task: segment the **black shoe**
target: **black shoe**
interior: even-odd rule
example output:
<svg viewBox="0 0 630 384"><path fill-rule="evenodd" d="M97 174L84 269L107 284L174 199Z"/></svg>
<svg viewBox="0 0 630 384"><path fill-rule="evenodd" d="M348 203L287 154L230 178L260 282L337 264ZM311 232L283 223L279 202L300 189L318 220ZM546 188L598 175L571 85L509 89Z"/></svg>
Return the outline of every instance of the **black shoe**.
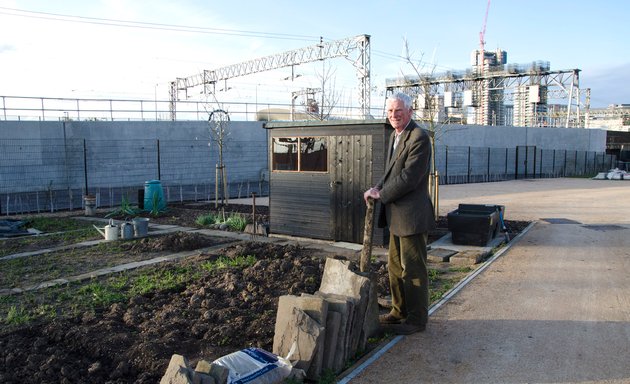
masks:
<svg viewBox="0 0 630 384"><path fill-rule="evenodd" d="M422 332L426 330L426 325L414 324L405 322L400 324L391 325L390 329L395 333L399 335L410 335L418 332Z"/></svg>
<svg viewBox="0 0 630 384"><path fill-rule="evenodd" d="M395 316L390 313L382 315L379 316L379 322L382 324L401 324L401 323L403 319L399 318Z"/></svg>

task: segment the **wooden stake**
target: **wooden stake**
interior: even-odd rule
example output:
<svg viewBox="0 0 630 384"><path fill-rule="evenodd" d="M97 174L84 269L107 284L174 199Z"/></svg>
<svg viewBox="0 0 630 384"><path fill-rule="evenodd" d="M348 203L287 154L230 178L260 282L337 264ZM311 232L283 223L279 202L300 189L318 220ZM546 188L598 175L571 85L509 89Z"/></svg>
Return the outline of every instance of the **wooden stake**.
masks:
<svg viewBox="0 0 630 384"><path fill-rule="evenodd" d="M374 201L372 198L368 198L367 205L364 228L363 249L362 247L360 262L360 272L370 272L370 264L372 249L373 228L374 206Z"/></svg>

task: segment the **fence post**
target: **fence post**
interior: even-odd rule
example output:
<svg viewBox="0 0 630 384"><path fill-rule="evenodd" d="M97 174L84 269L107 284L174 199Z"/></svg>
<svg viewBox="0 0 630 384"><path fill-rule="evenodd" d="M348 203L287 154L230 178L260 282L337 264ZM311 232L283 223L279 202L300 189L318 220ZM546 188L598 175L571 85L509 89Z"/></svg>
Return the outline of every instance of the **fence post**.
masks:
<svg viewBox="0 0 630 384"><path fill-rule="evenodd" d="M518 178L518 166L519 150L519 146L516 146L515 153L515 160L514 179L517 180Z"/></svg>
<svg viewBox="0 0 630 384"><path fill-rule="evenodd" d="M566 177L567 173L567 151L565 148L564 153L564 165L562 167L562 177Z"/></svg>
<svg viewBox="0 0 630 384"><path fill-rule="evenodd" d="M508 167L508 161L509 151L507 147L505 149L505 169L504 173L505 175L505 179L507 179Z"/></svg>
<svg viewBox="0 0 630 384"><path fill-rule="evenodd" d="M491 149L492 148L488 147L487 160L487 181L490 181L490 163Z"/></svg>
<svg viewBox="0 0 630 384"><path fill-rule="evenodd" d="M536 166L538 158L538 149L535 145L534 148L534 165L532 168L532 169L534 173L532 176L535 180L536 176ZM542 156L542 151L541 149L540 156L541 158Z"/></svg>
<svg viewBox="0 0 630 384"><path fill-rule="evenodd" d="M157 139L157 174L158 180L161 180L161 165L160 146L160 141L161 140Z"/></svg>
<svg viewBox="0 0 630 384"><path fill-rule="evenodd" d="M87 161L87 154L86 139L83 139L83 150L84 170L84 180L85 194L87 195L89 194L88 187L88 180Z"/></svg>
<svg viewBox="0 0 630 384"><path fill-rule="evenodd" d="M448 146L443 147L445 148L445 184L448 184Z"/></svg>
<svg viewBox="0 0 630 384"><path fill-rule="evenodd" d="M471 148L469 145L468 150L468 155L467 174L467 183L470 183L471 169Z"/></svg>

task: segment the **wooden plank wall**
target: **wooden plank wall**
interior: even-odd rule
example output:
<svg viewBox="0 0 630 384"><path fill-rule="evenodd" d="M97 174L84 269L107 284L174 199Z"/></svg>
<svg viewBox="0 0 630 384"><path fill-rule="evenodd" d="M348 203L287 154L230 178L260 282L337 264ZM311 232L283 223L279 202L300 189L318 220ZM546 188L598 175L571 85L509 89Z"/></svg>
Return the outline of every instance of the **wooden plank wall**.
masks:
<svg viewBox="0 0 630 384"><path fill-rule="evenodd" d="M329 174L322 173L273 172L270 182L271 195L269 203L271 232L279 234L320 239L332 239L331 212L330 197Z"/></svg>

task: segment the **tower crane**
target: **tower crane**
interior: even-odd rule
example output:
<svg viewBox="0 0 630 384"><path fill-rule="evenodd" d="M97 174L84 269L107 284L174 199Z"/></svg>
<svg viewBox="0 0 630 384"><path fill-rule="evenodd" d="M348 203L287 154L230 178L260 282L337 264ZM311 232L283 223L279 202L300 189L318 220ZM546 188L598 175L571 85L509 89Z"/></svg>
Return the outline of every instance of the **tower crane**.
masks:
<svg viewBox="0 0 630 384"><path fill-rule="evenodd" d="M485 14L483 23L482 28L479 34L480 46L480 50L482 55L484 55L485 53L485 37L488 14L491 1L492 0L488 0ZM483 65L483 61L484 57L482 56L482 67Z"/></svg>

